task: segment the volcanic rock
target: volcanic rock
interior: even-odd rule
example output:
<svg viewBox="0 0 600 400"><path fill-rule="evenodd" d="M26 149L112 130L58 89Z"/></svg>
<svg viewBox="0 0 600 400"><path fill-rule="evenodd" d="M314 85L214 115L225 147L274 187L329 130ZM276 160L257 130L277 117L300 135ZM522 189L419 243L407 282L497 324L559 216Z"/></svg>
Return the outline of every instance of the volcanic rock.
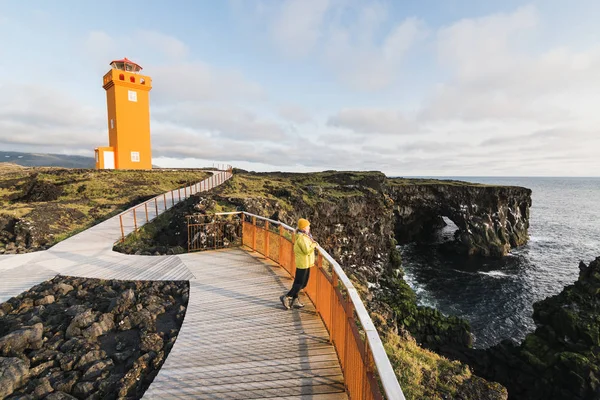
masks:
<svg viewBox="0 0 600 400"><path fill-rule="evenodd" d="M27 381L29 377L29 366L27 362L18 358L10 358L0 357L0 398L4 398L12 394L17 389L24 385Z"/></svg>
<svg viewBox="0 0 600 400"><path fill-rule="evenodd" d="M27 349L40 349L42 345L43 323L38 323L33 326L25 327L17 331L11 333L1 338L0 339L0 354L5 356L18 355Z"/></svg>

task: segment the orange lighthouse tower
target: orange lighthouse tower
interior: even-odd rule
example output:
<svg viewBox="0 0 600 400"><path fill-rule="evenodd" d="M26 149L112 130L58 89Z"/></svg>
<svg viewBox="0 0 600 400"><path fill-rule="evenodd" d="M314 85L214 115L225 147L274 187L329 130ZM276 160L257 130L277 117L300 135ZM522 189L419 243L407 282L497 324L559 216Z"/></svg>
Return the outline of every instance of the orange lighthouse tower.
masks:
<svg viewBox="0 0 600 400"><path fill-rule="evenodd" d="M110 62L111 70L104 75L103 84L107 96L109 147L100 147L95 149L96 169L152 169L152 161L150 131L149 92L151 88L151 78L140 74L142 67L128 59L123 59Z"/></svg>

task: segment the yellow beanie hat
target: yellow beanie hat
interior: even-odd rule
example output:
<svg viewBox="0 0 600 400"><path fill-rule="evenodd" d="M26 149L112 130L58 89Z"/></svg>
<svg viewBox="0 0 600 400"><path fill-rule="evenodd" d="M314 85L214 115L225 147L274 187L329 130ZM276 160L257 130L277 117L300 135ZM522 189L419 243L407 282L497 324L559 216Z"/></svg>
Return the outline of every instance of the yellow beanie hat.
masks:
<svg viewBox="0 0 600 400"><path fill-rule="evenodd" d="M310 225L309 221L307 219L301 218L298 221L298 229L303 230Z"/></svg>

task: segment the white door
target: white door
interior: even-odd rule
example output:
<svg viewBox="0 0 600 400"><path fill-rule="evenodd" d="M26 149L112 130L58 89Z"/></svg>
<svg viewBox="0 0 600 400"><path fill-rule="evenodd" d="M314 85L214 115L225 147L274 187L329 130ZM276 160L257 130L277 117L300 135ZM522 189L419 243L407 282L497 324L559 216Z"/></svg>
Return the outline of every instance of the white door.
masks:
<svg viewBox="0 0 600 400"><path fill-rule="evenodd" d="M104 164L104 169L115 169L114 152L110 151L105 151L103 152Z"/></svg>

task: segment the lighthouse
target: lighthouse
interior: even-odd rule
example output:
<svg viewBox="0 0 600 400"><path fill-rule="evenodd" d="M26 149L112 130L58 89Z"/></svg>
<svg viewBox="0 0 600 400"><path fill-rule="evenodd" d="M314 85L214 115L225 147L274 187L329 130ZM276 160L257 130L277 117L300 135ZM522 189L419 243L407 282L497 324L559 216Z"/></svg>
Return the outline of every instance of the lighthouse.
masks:
<svg viewBox="0 0 600 400"><path fill-rule="evenodd" d="M109 142L109 147L99 147L95 149L96 169L152 169L152 162L150 128L149 93L152 87L151 77L140 74L142 67L129 59L125 58L120 60L115 60L110 63L111 69L103 76L103 87L106 91L107 101L107 118Z"/></svg>

